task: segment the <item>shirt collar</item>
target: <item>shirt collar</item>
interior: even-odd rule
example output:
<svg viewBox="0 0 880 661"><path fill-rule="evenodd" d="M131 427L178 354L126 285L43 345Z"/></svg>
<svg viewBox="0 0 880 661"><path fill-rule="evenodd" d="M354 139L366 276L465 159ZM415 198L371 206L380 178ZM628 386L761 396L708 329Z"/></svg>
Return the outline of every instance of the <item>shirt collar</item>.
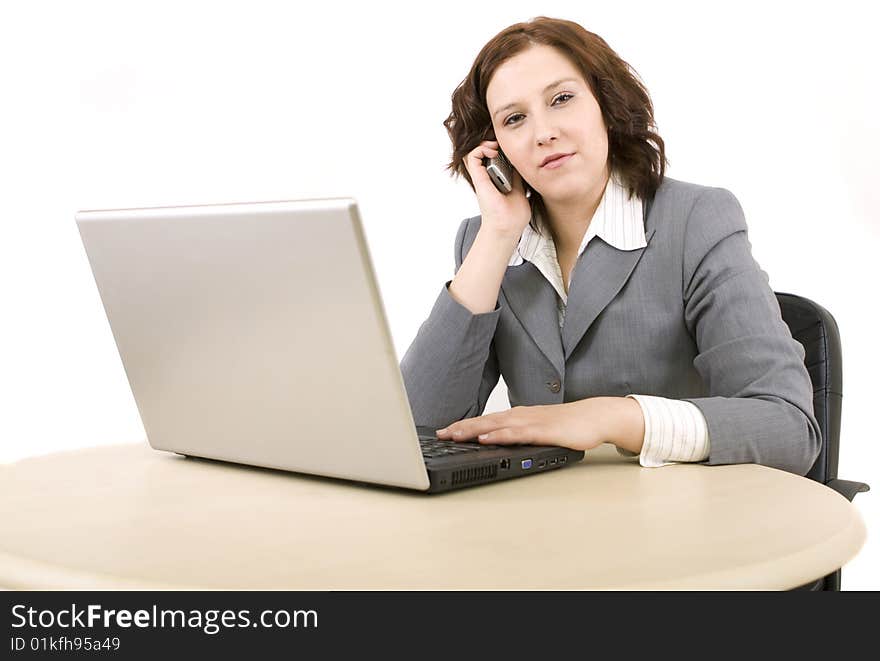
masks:
<svg viewBox="0 0 880 661"><path fill-rule="evenodd" d="M620 250L627 251L643 248L647 245L644 228L644 217L642 201L636 194L630 200L628 191L616 172L613 170L604 193L578 250L579 257L591 239L596 235L610 245ZM552 244L553 240L545 228L545 236L537 232L529 224L524 230L518 245L507 266L517 266L526 261L532 261L538 252L548 253L548 242ZM536 221L543 230L540 217Z"/></svg>

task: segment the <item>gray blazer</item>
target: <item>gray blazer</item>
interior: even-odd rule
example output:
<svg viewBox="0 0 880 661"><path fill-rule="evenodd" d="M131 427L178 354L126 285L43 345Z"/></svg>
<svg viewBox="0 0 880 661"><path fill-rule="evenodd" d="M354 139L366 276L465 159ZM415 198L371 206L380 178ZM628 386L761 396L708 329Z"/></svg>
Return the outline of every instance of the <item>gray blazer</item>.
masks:
<svg viewBox="0 0 880 661"><path fill-rule="evenodd" d="M481 413L501 374L507 384L511 406L557 404L598 396L653 395L693 402L706 418L711 448L706 464L757 463L805 475L821 450L821 432L813 414L812 389L801 344L792 338L767 277L752 256L744 214L735 196L726 189L695 185L666 177L652 200L645 202L646 248L622 252L595 236L583 252L573 270L564 326L559 328L554 288L530 261L507 268L494 311L475 315L449 295L447 282L402 360L401 370L416 424L437 429ZM480 216L463 220L455 240L455 272L459 269L481 225Z"/></svg>

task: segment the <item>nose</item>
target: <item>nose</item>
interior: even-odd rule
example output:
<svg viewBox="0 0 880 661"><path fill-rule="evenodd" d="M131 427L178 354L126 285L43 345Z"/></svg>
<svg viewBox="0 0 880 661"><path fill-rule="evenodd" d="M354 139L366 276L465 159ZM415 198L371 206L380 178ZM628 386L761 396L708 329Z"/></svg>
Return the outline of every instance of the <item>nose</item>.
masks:
<svg viewBox="0 0 880 661"><path fill-rule="evenodd" d="M548 124L545 126L543 121L536 119L536 130L537 142L540 147L558 139L558 129Z"/></svg>

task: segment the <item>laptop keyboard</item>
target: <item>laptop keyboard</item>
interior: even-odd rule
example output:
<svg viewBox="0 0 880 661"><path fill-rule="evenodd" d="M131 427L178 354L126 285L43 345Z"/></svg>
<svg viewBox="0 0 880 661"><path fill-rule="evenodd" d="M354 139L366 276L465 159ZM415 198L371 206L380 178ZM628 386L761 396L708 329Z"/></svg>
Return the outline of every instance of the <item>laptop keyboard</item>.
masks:
<svg viewBox="0 0 880 661"><path fill-rule="evenodd" d="M487 450L498 449L497 445L486 445L473 441L459 442L447 440L441 440L434 436L430 436L418 435L422 451L424 457L429 458L476 452Z"/></svg>

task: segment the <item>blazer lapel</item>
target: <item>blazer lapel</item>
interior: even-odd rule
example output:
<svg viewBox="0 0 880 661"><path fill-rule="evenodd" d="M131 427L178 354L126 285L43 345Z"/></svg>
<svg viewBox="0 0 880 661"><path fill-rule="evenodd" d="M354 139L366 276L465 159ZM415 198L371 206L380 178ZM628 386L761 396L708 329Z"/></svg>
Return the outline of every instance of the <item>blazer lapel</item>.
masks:
<svg viewBox="0 0 880 661"><path fill-rule="evenodd" d="M558 323L557 296L552 286L532 263L525 261L521 265L508 267L501 286L511 310L542 352L556 369L559 375L564 375L564 362L562 342Z"/></svg>
<svg viewBox="0 0 880 661"><path fill-rule="evenodd" d="M566 314L562 332L562 341L564 352L564 360L568 359L588 329L598 316L624 286L635 268L646 248L629 251L619 250L609 245L599 237L594 237L577 262L571 278ZM648 243L654 232L653 229L645 236Z"/></svg>
<svg viewBox="0 0 880 661"><path fill-rule="evenodd" d="M642 202L646 231L646 247L632 251L621 251L611 246L598 237L594 237L577 262L572 275L565 320L561 333L558 324L557 295L553 287L535 266L527 260L518 266L508 267L501 286L512 312L561 376L565 374L565 363L592 323L622 288L632 273L655 232L654 221L650 214L653 203L653 198Z"/></svg>
<svg viewBox="0 0 880 661"><path fill-rule="evenodd" d="M589 328L598 316L625 285L642 256L655 232L656 219L651 214L654 200L653 196L643 201L646 247L628 252L614 248L599 237L594 237L576 263L571 279L565 319L562 331L562 343L566 362Z"/></svg>

